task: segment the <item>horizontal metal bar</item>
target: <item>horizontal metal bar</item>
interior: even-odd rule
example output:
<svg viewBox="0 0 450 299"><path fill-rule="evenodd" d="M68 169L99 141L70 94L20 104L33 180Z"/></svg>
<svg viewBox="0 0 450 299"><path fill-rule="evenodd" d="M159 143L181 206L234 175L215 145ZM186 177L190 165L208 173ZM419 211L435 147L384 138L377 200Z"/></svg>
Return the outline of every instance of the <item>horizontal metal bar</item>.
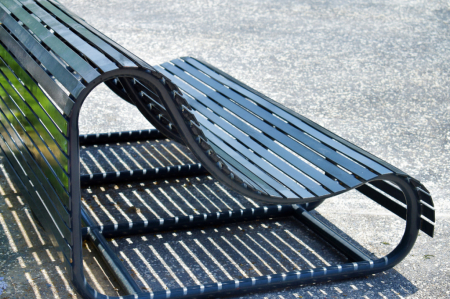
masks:
<svg viewBox="0 0 450 299"><path fill-rule="evenodd" d="M431 237L435 236L434 235L434 225L431 223L423 219L420 219L420 229L425 233Z"/></svg>
<svg viewBox="0 0 450 299"><path fill-rule="evenodd" d="M356 262L361 261L369 261L372 259L354 246L337 234L332 230L308 212L299 205L293 205L294 210L294 216L303 223L337 249L352 261Z"/></svg>
<svg viewBox="0 0 450 299"><path fill-rule="evenodd" d="M388 194L399 201L405 204L406 204L406 200L404 195L402 191L399 189L395 187L384 181L371 181L370 184L384 192Z"/></svg>
<svg viewBox="0 0 450 299"><path fill-rule="evenodd" d="M88 134L80 135L79 138L80 146L92 145L96 145L108 143L115 143L137 141L163 139L168 138L159 131L155 129L150 129L148 130L140 130L130 131L116 132L93 134Z"/></svg>
<svg viewBox="0 0 450 299"><path fill-rule="evenodd" d="M207 175L208 173L206 169L199 163L195 164L189 164L183 165L162 167L147 169L143 169L117 172L99 173L87 175L82 175L80 180L81 186L89 186L98 184L121 183L142 180L153 180L186 176Z"/></svg>
<svg viewBox="0 0 450 299"><path fill-rule="evenodd" d="M191 228L198 226L223 224L260 219L291 216L293 212L292 205L272 205L256 208L252 208L213 213L192 215L169 218L154 219L145 221L115 224L97 227L83 228L82 233L85 238L91 229L98 229L101 234L106 238L121 237L129 235L142 234L153 232L165 231L174 229Z"/></svg>
<svg viewBox="0 0 450 299"><path fill-rule="evenodd" d="M406 208L397 203L376 190L366 185L363 185L355 189L357 190L363 194L379 204L392 212L398 216L406 220Z"/></svg>

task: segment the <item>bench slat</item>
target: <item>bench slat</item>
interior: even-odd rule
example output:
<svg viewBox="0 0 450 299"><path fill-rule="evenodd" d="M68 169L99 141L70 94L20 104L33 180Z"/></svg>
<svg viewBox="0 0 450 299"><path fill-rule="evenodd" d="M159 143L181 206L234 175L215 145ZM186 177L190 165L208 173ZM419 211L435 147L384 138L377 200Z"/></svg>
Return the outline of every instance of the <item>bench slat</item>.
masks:
<svg viewBox="0 0 450 299"><path fill-rule="evenodd" d="M42 154L29 136L19 124L17 120L11 111L7 107L4 102L0 98L0 107L4 113L8 113L5 115L1 114L4 118L2 122L10 124L14 126L14 130L12 127L8 130L17 143L23 143L28 145L22 150L29 150L34 158L38 163L38 164L44 171L47 177L57 192L61 197L67 192L64 185L59 179L52 167ZM3 88L0 88L0 97L4 97L4 92ZM16 133L20 134L20 138Z"/></svg>
<svg viewBox="0 0 450 299"><path fill-rule="evenodd" d="M63 12L83 26L98 37L106 42L112 46L116 49L121 52L121 54L133 61L136 65L144 67L148 69L153 69L150 65L140 58L127 50L123 47L90 25L85 21L83 19L72 13L59 3L56 1L51 0L47 1L38 1L45 5L45 2L49 2Z"/></svg>
<svg viewBox="0 0 450 299"><path fill-rule="evenodd" d="M361 182L351 175L325 159L315 152L285 135L271 126L261 120L231 101L187 74L178 68L169 63L164 63L162 66L198 90L205 94L210 98L223 107L229 109L232 113L249 123L244 127L238 127L257 140L262 134L253 130L251 134L248 133L250 127L249 124L268 135L299 155L324 171L331 174L340 181L350 187L360 184Z"/></svg>
<svg viewBox="0 0 450 299"><path fill-rule="evenodd" d="M19 5L12 0L3 0L3 5L22 22L29 28L33 28L33 32L40 40L45 41L45 44L57 55L62 59L82 77L85 81L90 82L100 75L97 71L82 58L53 34Z"/></svg>
<svg viewBox="0 0 450 299"><path fill-rule="evenodd" d="M380 193L376 190L366 185L363 185L355 189L376 202L392 212L398 216L404 219L406 219L406 208L393 201L381 193Z"/></svg>
<svg viewBox="0 0 450 299"><path fill-rule="evenodd" d="M48 145L52 150L56 157L61 157L61 163L67 163L68 143L67 139L53 122L49 116L44 111L36 98L32 95L30 91L21 84L19 80L1 57L0 59L0 68L2 72L2 76L9 81L9 84L14 87L19 94L15 93L16 96L12 98L23 107L28 107L24 110L22 109L28 119L33 122L37 117L45 126L46 130L42 131L43 138L48 142ZM40 123L37 126L42 127ZM20 100L17 96L20 95Z"/></svg>
<svg viewBox="0 0 450 299"><path fill-rule="evenodd" d="M205 130L204 132L207 138L225 152L233 156L236 160L236 156L245 156L240 159L242 167L250 170L250 165L254 166L253 170L258 168L258 172L253 171L251 172L261 178L261 174L266 178L265 181L268 182L272 181L273 183L278 182L282 184L272 185L275 190L282 190L278 192L282 192L285 197L297 197L291 192L281 191L289 189L303 198L308 197L313 197L313 195L303 188L295 184L295 182L286 178L281 172L267 162L261 161L257 165L250 163L256 160L260 160L257 156L243 147L236 143L234 144L235 148L231 148L225 143L228 139L209 133L211 132L220 134L220 131L218 132L209 131Z"/></svg>
<svg viewBox="0 0 450 299"><path fill-rule="evenodd" d="M434 204L432 200L431 196L427 190L423 190L426 188L422 186L415 189L418 191L420 199L422 200L432 207L434 207Z"/></svg>
<svg viewBox="0 0 450 299"><path fill-rule="evenodd" d="M282 194L285 198L298 197L293 193L291 191L258 167L250 163L236 151L234 151L230 148L218 138L206 131L207 137L211 137L213 145L215 145L215 150L218 149L226 153L230 157L234 160L238 162L240 166L235 165L237 164L230 163L241 172L245 174L249 171L251 174L247 176L251 179L253 175L254 176L261 178L265 183L272 187L278 192Z"/></svg>
<svg viewBox="0 0 450 299"><path fill-rule="evenodd" d="M215 118L214 121L222 128L226 128L227 132L231 132L231 135L240 137L238 140L228 136L217 127L208 124L209 121L200 116L196 119L203 125L204 130L211 130L218 137L230 145L236 150L242 154L247 155L245 154L251 155L253 163L257 165L266 164L274 171L266 170L270 175L278 174L274 177L284 183L282 184L289 185L285 181L295 179L307 188L319 196L325 195L329 193L317 183L311 180L301 172L263 147L244 134L233 127L220 118ZM207 114L213 113L200 105L196 105L195 109L212 120L212 117ZM256 153L261 156L259 157L248 150L249 149L242 144L244 144L250 148ZM261 157L273 164L271 165L261 159ZM279 170L283 171L286 174L282 174ZM287 175L288 175L287 179L282 178ZM247 158L251 158L248 155Z"/></svg>
<svg viewBox="0 0 450 299"><path fill-rule="evenodd" d="M374 181L369 183L397 200L405 204L406 204L406 200L402 191L389 183L384 181ZM435 222L435 213L434 209L429 207L428 205L424 204L421 201L421 213L424 217L433 222Z"/></svg>
<svg viewBox="0 0 450 299"><path fill-rule="evenodd" d="M40 169L43 174L42 178L46 178L43 181L46 188L51 195L52 199L56 202L59 201L56 199L60 198L62 203L67 207L70 208L70 205L68 193L66 192L61 183L55 185L55 181L58 182L55 175L48 166L43 168L33 156L32 151L28 148L23 140L19 137L9 121L2 110L0 116L0 121L3 125L6 130L8 135L18 147L18 148L23 155L25 155L27 161L32 161L29 163L37 173L40 173L36 169ZM55 195L52 194L56 191ZM48 181L49 185L46 185ZM55 190L52 193L51 190Z"/></svg>
<svg viewBox="0 0 450 299"><path fill-rule="evenodd" d="M339 154L334 150L312 138L289 124L276 117L270 112L255 104L234 91L228 88L179 59L175 59L170 62L174 64L180 68L205 84L213 88L221 94L231 99L258 116L271 125L274 126L283 133L288 135L317 152L350 171L366 180L368 180L375 177L377 175L344 156ZM253 124L259 128L259 124Z"/></svg>
<svg viewBox="0 0 450 299"><path fill-rule="evenodd" d="M254 174L240 163L246 163L245 160L238 161L234 159L226 152L219 147L213 143L210 144L214 150L219 156L224 158L228 162L225 162L230 169L243 180L251 185L256 188L259 186L263 192L267 193L271 196L282 197L286 197L282 195L283 190L288 193L291 194L289 190L285 189L282 185L277 186L282 189L277 191L270 186L267 182L261 179ZM274 183L276 186L277 182Z"/></svg>
<svg viewBox="0 0 450 299"><path fill-rule="evenodd" d="M240 122L232 121L238 128L257 140L262 144L266 144L261 139L266 135L270 136L297 154L324 171L331 174L340 181L351 187L362 183L350 174L339 168L313 151L283 134L266 123L263 122L256 117L241 108L228 99L213 91L190 76L185 73L180 69L166 62L162 66L198 90L206 94L222 106L228 109L242 120L252 121L252 125L265 133L263 135L247 124ZM223 113L224 109L214 109L216 113ZM194 96L200 101L204 101L205 97ZM204 103L208 108L213 109L208 103ZM176 84L179 84L179 80L175 80ZM191 91L188 92L192 95Z"/></svg>
<svg viewBox="0 0 450 299"><path fill-rule="evenodd" d="M37 203L34 199L34 190L30 192L30 191L25 185L23 179L26 178L24 174L16 171L16 169L20 169L19 165L12 155L12 153L8 147L6 153L4 150L5 143L2 137L0 135L0 151L8 158L5 159L3 164L9 173L14 175L10 177L23 194L25 197L32 211L39 214L41 210ZM52 221L47 221L41 224L51 232L57 241L61 250L65 257L67 262L69 261L72 254L72 248L68 241L70 239L65 239L60 233Z"/></svg>
<svg viewBox="0 0 450 299"><path fill-rule="evenodd" d="M63 65L52 55L33 37L8 14L0 5L0 22L9 29L22 44L26 50L30 51L54 77L76 98L84 88L84 85ZM44 86L44 89L48 90L51 86ZM60 103L62 110L65 103Z"/></svg>
<svg viewBox="0 0 450 299"><path fill-rule="evenodd" d="M292 165L331 190L335 192L346 190L335 181L323 175L324 174L308 164L266 136L255 132L253 128L249 127L245 127L245 123L228 112L222 109L216 104L200 93L196 91L188 85L175 77L158 66L154 67L176 83L179 87L192 96L197 100L202 99L202 102L190 101L190 105L197 111L210 118L211 111L210 111L205 107L211 108L220 116L235 124L239 124L239 127L246 128L246 133L250 134L254 133L258 138L259 144L263 144L279 156L283 157L286 160ZM228 124L227 131L233 131L234 136L244 144L253 141L243 133L232 126ZM222 118L218 117L214 119L214 123L220 123L223 128L227 126L225 121ZM309 178L302 175L298 177L299 181L303 184L308 185ZM259 148L255 148L256 151L261 155ZM189 96L187 100L191 99ZM279 165L277 163L273 165Z"/></svg>
<svg viewBox="0 0 450 299"><path fill-rule="evenodd" d="M400 217L406 220L406 207L402 206L388 197L367 185L363 185L355 189L363 194ZM434 226L425 220L421 221L421 230L432 237L433 236ZM430 209L425 205L421 205L422 212L422 216L434 222L434 211ZM369 184L375 185L376 182L372 182Z"/></svg>
<svg viewBox="0 0 450 299"><path fill-rule="evenodd" d="M1 134L0 143L3 151L11 163L15 164L20 163L20 167L14 169L21 169L24 171L18 173L27 190L35 190L39 193L41 198L44 202L50 212L56 216L56 221L61 225L61 229L66 237L70 240L71 233L69 228L70 226L70 216L63 203L52 188L47 180L45 175L42 170L27 151L23 149L24 145L13 141L8 131L7 125L3 122L5 120L2 112L0 112L0 118L1 122L0 127ZM29 185L31 180L33 185ZM65 200L68 205L68 200L69 199ZM12 153L15 153L14 157Z"/></svg>
<svg viewBox="0 0 450 299"><path fill-rule="evenodd" d="M90 45L57 20L33 1L27 0L18 0L28 9L44 23L52 29L75 48L78 51L84 55L88 58L94 63L104 72L113 70L117 69L117 67L114 62L113 62L95 48Z"/></svg>
<svg viewBox="0 0 450 299"><path fill-rule="evenodd" d="M431 237L433 237L434 233L434 225L425 220L421 219L420 225L420 229L425 233Z"/></svg>
<svg viewBox="0 0 450 299"><path fill-rule="evenodd" d="M432 222L435 222L435 210L422 203L421 204L421 212L422 216L423 216Z"/></svg>
<svg viewBox="0 0 450 299"><path fill-rule="evenodd" d="M222 133L221 135L219 128L212 126L208 126L208 130L216 129L218 133L215 134L230 145L239 152L245 155L253 161L256 165L260 166L267 163L271 168L266 171L284 184L289 185L291 180L296 180L305 187L314 193L318 196L322 196L330 193L320 185L310 179L297 169L283 160L278 158L272 153L249 138L240 139L243 144L232 138ZM252 149L250 152L247 147L243 146L244 143ZM260 155L260 157L252 153L254 152ZM296 190L294 185L293 189L291 190ZM266 160L272 164L265 162ZM285 172L283 174L279 171Z"/></svg>
<svg viewBox="0 0 450 299"><path fill-rule="evenodd" d="M57 146L52 148L53 139L42 125L38 119L27 105L21 99L16 93L15 89L6 81L1 72L0 73L0 97L2 98L0 101L0 105L3 111L19 135L25 142L30 150L34 152L36 160L44 159L47 161L56 175L66 188L68 188L68 158ZM39 149L39 154L35 149ZM15 100L13 101L10 97L11 97Z"/></svg>
<svg viewBox="0 0 450 299"><path fill-rule="evenodd" d="M67 119L63 115L64 108L61 112L60 112L53 102L44 94L39 85L39 81L46 84L48 79L52 84L54 88L60 89L54 94L64 100L64 96L67 98L64 102L63 107L65 108L67 104L67 101L71 101L53 80L37 65L35 61L28 56L29 62L33 62L35 67L39 68L38 77L38 82L29 76L27 71L19 65L19 62L14 59L8 51L7 49L0 45L0 56L5 62L11 70L33 96L37 100L37 104L42 107L42 109L51 121L64 136L68 136L68 123ZM6 33L2 27L0 27L0 31ZM26 52L22 48L23 53L27 55ZM2 34L0 32L0 38L3 38ZM29 68L29 70L33 71L33 67ZM17 44L16 42L16 47L21 47ZM42 75L45 78L41 78ZM41 80L46 78L47 80Z"/></svg>
<svg viewBox="0 0 450 299"><path fill-rule="evenodd" d="M394 198L405 204L406 204L406 200L402 191L399 189L384 181L374 181L369 184L371 184L377 188L388 194Z"/></svg>
<svg viewBox="0 0 450 299"><path fill-rule="evenodd" d="M305 121L311 122L304 117L293 112L284 107L280 107L278 103L273 102L268 98L255 91L251 88L208 64L190 57L183 57L182 59L214 79L246 97L254 101L254 102L284 119L294 126L316 138L331 147L339 151L380 174L385 174L393 172L370 158L379 159L367 153L371 158L361 154L340 141L343 139L321 127L320 128L328 134L326 134L318 130L319 125L312 126Z"/></svg>
<svg viewBox="0 0 450 299"><path fill-rule="evenodd" d="M130 67L136 67L136 64L126 56L112 47L111 45L93 33L84 26L79 23L52 4L45 0L38 0L37 2L57 17L69 27L88 40L92 45L96 47L107 56L111 57L114 61L123 66Z"/></svg>

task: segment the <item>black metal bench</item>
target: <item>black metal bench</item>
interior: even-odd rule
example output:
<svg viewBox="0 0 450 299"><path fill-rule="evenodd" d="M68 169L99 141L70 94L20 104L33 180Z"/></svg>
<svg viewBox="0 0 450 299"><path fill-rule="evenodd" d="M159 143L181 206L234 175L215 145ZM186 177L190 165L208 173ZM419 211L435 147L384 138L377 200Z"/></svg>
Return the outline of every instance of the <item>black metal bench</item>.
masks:
<svg viewBox="0 0 450 299"><path fill-rule="evenodd" d="M80 294L87 298L107 298L90 287L83 275L82 238L89 238L101 248L105 259L128 292L143 298L195 297L245 291L281 285L290 285L371 274L388 269L400 262L412 248L420 230L433 237L435 216L431 196L423 185L400 170L339 137L300 115L289 110L205 62L186 57L152 67L99 32L54 0L0 0L0 145L10 171L14 173L33 212L61 251L72 281ZM293 215L346 255L351 262L345 264L196 286L152 293L143 293L108 246L105 237L151 232L177 228L282 216ZM80 205L80 185L87 184L148 179L180 175L195 175L209 173L216 179L242 194L269 205L259 208L179 217L97 227ZM354 188L407 221L404 235L397 248L385 257L373 260L332 231L308 212L326 199ZM166 136L187 146L201 163L154 169L80 176L80 144L149 139ZM79 136L78 125L79 112L88 94L100 83L104 83L125 100L135 105L158 130ZM122 298L137 298L131 294Z"/></svg>

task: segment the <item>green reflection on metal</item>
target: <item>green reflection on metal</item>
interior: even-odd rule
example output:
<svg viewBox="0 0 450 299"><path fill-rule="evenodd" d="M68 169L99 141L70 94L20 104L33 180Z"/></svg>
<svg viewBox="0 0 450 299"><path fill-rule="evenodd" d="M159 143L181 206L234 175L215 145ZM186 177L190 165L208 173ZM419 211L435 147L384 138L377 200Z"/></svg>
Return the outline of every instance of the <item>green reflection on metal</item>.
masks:
<svg viewBox="0 0 450 299"><path fill-rule="evenodd" d="M0 110L0 146L11 165L16 171L18 176L25 186L26 189L32 194L34 190L37 190L48 209L52 212L51 210L56 208L65 224L59 226L67 231L66 224L70 225L70 216L64 205L68 206L69 200L69 195L63 191L62 196L57 194L57 193L46 178L41 169L28 151L23 143L19 140L17 135L15 133L11 139L10 132L13 131L8 121L2 112ZM33 197L30 199L39 205L39 201L35 201ZM30 184L33 186L32 190L28 189ZM54 220L59 221L57 216ZM62 185L60 190L63 190Z"/></svg>
<svg viewBox="0 0 450 299"><path fill-rule="evenodd" d="M8 119L9 116L17 126L17 120L13 117L11 118L12 115L9 110L7 110L8 114L4 113L3 112L2 108L6 108L3 102L0 97L0 122L2 122L5 127L17 146L19 151L25 152L28 151L27 147L22 141L17 133L13 130L13 125ZM61 183L52 172L49 166L47 164L42 170L45 175L44 179L48 179L48 182L50 182L60 198L62 199L64 204L68 205L69 200L69 196L67 192ZM13 153L19 157L20 153L15 151L13 144L9 144ZM43 159L38 160L34 159L37 164L41 166L43 161L45 163ZM2 132L2 137L9 141L8 134ZM23 130L18 125L19 132L23 133ZM0 87L0 92L4 94L4 90ZM29 152L30 155L29 158L32 159L32 152ZM30 161L26 163L31 163ZM29 140L29 138L26 139Z"/></svg>
<svg viewBox="0 0 450 299"><path fill-rule="evenodd" d="M32 28L33 34L37 36L40 40L45 40L45 44L70 66L89 83L94 80L100 75L90 64L77 54L68 46L66 44L53 34L40 22L31 15L19 4L12 0L2 0L2 4L20 21L29 28Z"/></svg>
<svg viewBox="0 0 450 299"><path fill-rule="evenodd" d="M42 138L57 160L62 164L64 169L68 172L68 158L58 145L52 135L46 130L47 126L42 125L41 120L35 115L37 114L35 108L41 108L36 102L32 101L32 97L20 83L17 79L4 64L0 58L0 70L4 73L0 73L4 77L0 79L6 84L3 84L4 87L33 127L38 131ZM67 152L67 140L58 130L58 137L63 139L66 150ZM31 101L34 105L29 105ZM9 83L7 79L11 79ZM57 128L53 127L54 131ZM21 94L24 98L20 97Z"/></svg>
<svg viewBox="0 0 450 299"><path fill-rule="evenodd" d="M29 90L49 116L52 121L56 124L65 136L68 136L68 121L55 106L47 97L38 85L28 74L16 61L2 45L0 45L0 55L6 63ZM50 124L45 123L48 128ZM37 114L42 118L41 115Z"/></svg>
<svg viewBox="0 0 450 299"><path fill-rule="evenodd" d="M44 139L48 146L57 158L62 163L67 158L65 154L68 150L68 141L51 121L45 112L44 112L39 104L32 96L28 91L19 81L10 70L4 63L5 62L0 58L0 69L10 82L10 83L21 96L21 102L25 101L32 110L30 113L34 112L35 113L34 117L28 117L29 116L26 112L25 115L29 120L37 119L37 121L41 120L49 132L48 133L45 129L41 130L39 126L39 133ZM64 153L60 152L63 151Z"/></svg>
<svg viewBox="0 0 450 299"><path fill-rule="evenodd" d="M25 143L27 147L50 180L55 189L58 182L54 180L53 174L46 163L46 160L67 190L68 188L69 180L66 172L69 164L67 156L60 150L57 161L46 145L50 143L57 147L53 139L30 109L17 93L15 89L11 86L5 76L1 73L0 80L0 86L4 87L0 89L0 97L3 99L0 102L0 107L22 139ZM37 131L39 131L45 141L43 141ZM61 160L61 164L57 162Z"/></svg>
<svg viewBox="0 0 450 299"><path fill-rule="evenodd" d="M39 104L28 91L19 81L5 64L3 60L0 57L0 69L7 78L9 82L14 88L21 96L22 101L25 101L33 112L37 115L36 119L40 119L49 132L45 131L40 132L47 144L55 155L56 156L64 156L67 152L68 146L68 142L67 138L63 135L53 123L45 112L44 112ZM28 117L27 113L24 115ZM64 153L60 153L62 150ZM61 161L60 159L57 160Z"/></svg>

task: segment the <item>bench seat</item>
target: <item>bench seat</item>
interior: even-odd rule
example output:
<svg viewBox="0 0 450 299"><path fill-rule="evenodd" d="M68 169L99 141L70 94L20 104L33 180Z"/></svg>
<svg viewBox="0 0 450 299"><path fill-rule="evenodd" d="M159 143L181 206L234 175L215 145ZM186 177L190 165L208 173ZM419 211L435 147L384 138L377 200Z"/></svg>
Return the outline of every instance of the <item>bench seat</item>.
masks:
<svg viewBox="0 0 450 299"><path fill-rule="evenodd" d="M275 204L307 204L310 208L315 207L325 199L352 189L356 189L406 220L406 201L402 192L396 185L389 182L389 176L398 176L412 181L419 194L422 214L421 229L429 235L433 236L434 208L430 195L425 187L402 171L311 121L279 104L207 63L190 57L184 57L153 67L179 88L177 95L187 102L180 107L181 113L190 111L191 115L187 116L194 131L190 131L193 139L200 145L201 151L194 149L193 153L200 160L205 168L219 180L247 196L264 203ZM141 108L144 115L151 115L147 118L164 133L189 147L188 143L181 138L162 102L155 92L137 80L130 81L134 91L126 93L123 81L117 80L110 87L129 102L140 101L146 103ZM135 95L138 99L130 100L129 95Z"/></svg>
<svg viewBox="0 0 450 299"><path fill-rule="evenodd" d="M391 173L405 174L396 168L358 148L303 117L289 110L215 68L192 58L175 59L169 63L165 63L155 68L180 87L192 108L209 143L220 158L250 186L269 197L268 201L287 203L297 203L321 199L358 186L381 175Z"/></svg>

